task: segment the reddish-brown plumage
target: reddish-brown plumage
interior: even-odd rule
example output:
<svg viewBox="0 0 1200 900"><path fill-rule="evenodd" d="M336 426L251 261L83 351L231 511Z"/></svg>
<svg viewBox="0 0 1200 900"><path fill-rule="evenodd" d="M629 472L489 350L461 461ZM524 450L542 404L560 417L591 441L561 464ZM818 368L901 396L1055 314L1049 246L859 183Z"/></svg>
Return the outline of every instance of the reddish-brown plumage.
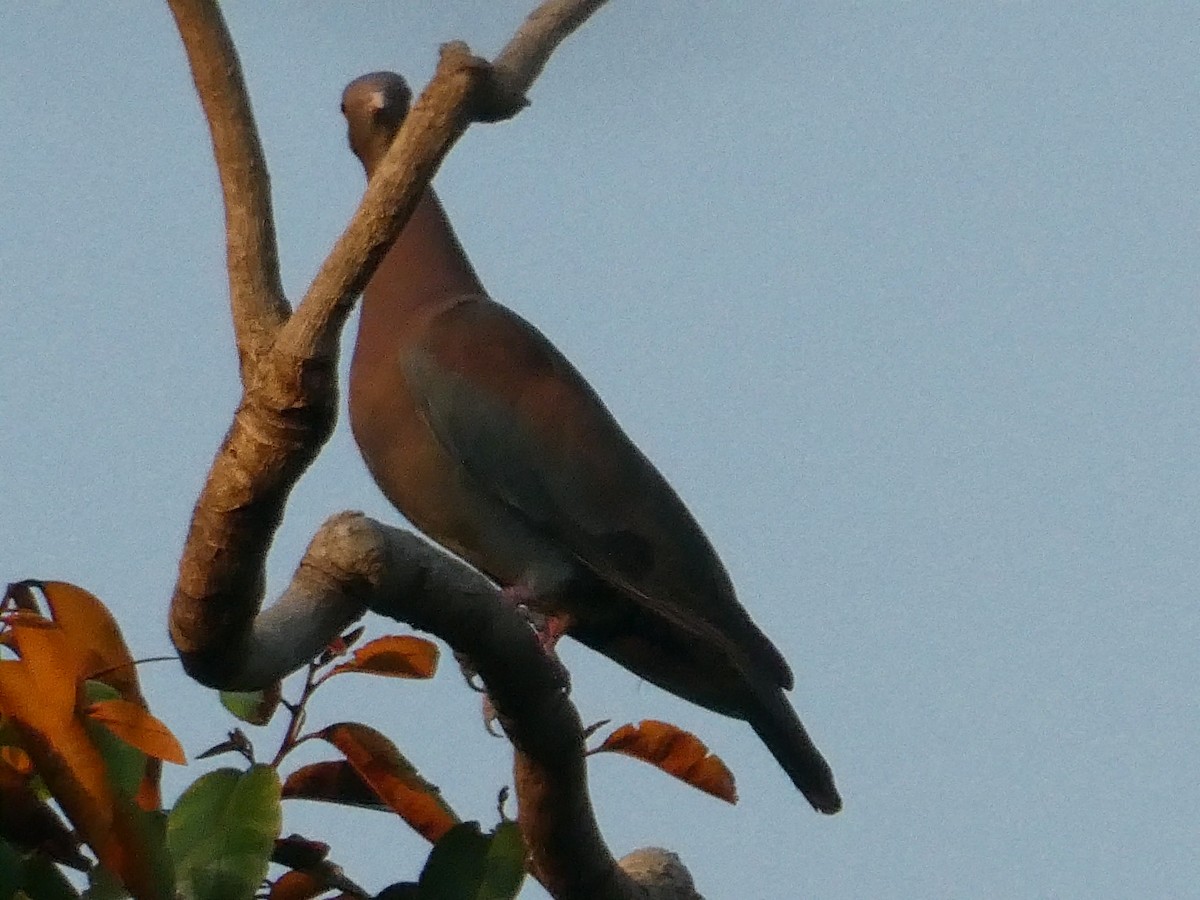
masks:
<svg viewBox="0 0 1200 900"><path fill-rule="evenodd" d="M587 383L535 327L487 297L430 188L366 289L350 379L350 423L370 472L388 499L422 531L505 586L519 588L544 612L567 616L569 634L641 676L693 702L750 723L816 809L835 813L842 805L829 770L782 693L793 685L786 661L741 607L717 554L674 491L626 436ZM352 145L370 176L407 112L408 91L397 75L377 73L351 83L343 99Z"/></svg>

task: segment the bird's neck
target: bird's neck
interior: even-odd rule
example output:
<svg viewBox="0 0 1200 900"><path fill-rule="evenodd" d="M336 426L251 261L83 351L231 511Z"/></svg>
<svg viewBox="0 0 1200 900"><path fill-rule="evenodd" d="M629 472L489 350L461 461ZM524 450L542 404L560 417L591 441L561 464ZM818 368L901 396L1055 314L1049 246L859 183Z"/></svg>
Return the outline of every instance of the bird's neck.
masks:
<svg viewBox="0 0 1200 900"><path fill-rule="evenodd" d="M393 320L455 296L484 293L484 289L457 238L434 189L428 188L418 203L408 223L382 261L365 292L360 330L371 320L381 316Z"/></svg>

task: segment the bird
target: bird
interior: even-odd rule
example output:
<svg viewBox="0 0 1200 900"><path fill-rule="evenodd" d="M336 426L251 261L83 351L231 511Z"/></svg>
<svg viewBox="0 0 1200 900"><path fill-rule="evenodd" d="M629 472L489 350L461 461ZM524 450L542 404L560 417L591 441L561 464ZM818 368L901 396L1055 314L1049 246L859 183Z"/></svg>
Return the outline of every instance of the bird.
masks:
<svg viewBox="0 0 1200 900"><path fill-rule="evenodd" d="M433 186L429 186L365 288L349 375L348 405L351 429L367 469L389 502L423 534L490 577L506 596L555 621L561 631L653 684L704 708L748 722L810 804L821 813L834 814L843 806L830 769L784 694L794 686L789 664L740 604L727 571L703 531L672 487L630 439L583 376L536 327L489 296L456 236ZM351 81L341 97L350 146L370 179L407 115L412 95L401 75L377 71Z"/></svg>

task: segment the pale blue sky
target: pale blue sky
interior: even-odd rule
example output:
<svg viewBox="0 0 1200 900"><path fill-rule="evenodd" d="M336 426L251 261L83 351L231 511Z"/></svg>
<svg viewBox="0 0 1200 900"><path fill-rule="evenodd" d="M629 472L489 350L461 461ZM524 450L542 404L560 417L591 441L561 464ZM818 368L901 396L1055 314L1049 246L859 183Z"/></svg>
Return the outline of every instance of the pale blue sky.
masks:
<svg viewBox="0 0 1200 900"><path fill-rule="evenodd" d="M688 707L579 647L565 650L584 720L666 718L698 732L737 772L742 802L731 809L631 761L602 757L590 766L599 819L616 853L653 843L678 850L709 898L1187 897L1200 879L1197 532L1200 491L1199 258L1200 14L1191 4L859 3L675 5L615 1L555 56L518 120L468 132L436 183L491 292L540 326L574 360L704 523L753 614L799 673L794 701L838 774L847 809L833 820L814 815L745 726ZM164 616L189 510L239 394L226 307L219 197L205 131L172 22L159 4L10 4L0 36L0 502L0 576L75 580L111 603L139 655L166 652ZM227 4L271 164L286 287L299 296L362 193L361 171L345 146L338 94L351 77L383 67L426 78L439 42L457 37L494 54L529 7L526 3L444 0L438 3ZM481 732L477 701L449 666L429 685L342 678L312 710L315 723L360 716L388 733L464 815L493 821L495 792L509 777L507 747ZM396 520L365 474L344 424L295 494L269 569L277 591L320 520L345 507ZM284 826L331 842L348 872L372 888L415 872L425 848L384 815L291 805ZM168 663L143 672L155 707L193 752L219 740L231 721Z"/></svg>

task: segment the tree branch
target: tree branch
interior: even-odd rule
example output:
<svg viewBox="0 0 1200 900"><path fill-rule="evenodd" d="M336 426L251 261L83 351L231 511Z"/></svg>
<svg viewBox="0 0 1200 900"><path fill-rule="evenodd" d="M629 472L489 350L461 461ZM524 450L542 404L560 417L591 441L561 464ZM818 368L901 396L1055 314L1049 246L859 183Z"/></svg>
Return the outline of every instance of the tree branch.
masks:
<svg viewBox="0 0 1200 900"><path fill-rule="evenodd" d="M268 171L235 48L218 5L210 0L167 0L185 49L194 81L209 127L213 150L221 182L226 216L226 247L230 297L243 378L251 361L261 355L274 339L275 332L290 312L281 283Z"/></svg>
<svg viewBox="0 0 1200 900"><path fill-rule="evenodd" d="M530 14L514 36L497 56L492 65L497 78L504 82L506 91L512 96L523 98L557 46L579 27L604 4L607 0L547 0Z"/></svg>
<svg viewBox="0 0 1200 900"><path fill-rule="evenodd" d="M568 696L565 673L560 664L545 653L527 622L512 606L501 601L498 589L484 576L410 532L381 524L358 513L340 513L327 520L312 540L285 595L256 621L249 655L234 676L233 687L270 683L307 661L290 621L302 626L309 615L354 617L367 609L437 636L466 658L485 684L500 721L515 748L514 774L520 806L519 819L537 877L557 900L700 900L677 857L662 850L640 850L617 864L602 838L589 800L582 721ZM321 629L310 627L307 634L317 638Z"/></svg>

